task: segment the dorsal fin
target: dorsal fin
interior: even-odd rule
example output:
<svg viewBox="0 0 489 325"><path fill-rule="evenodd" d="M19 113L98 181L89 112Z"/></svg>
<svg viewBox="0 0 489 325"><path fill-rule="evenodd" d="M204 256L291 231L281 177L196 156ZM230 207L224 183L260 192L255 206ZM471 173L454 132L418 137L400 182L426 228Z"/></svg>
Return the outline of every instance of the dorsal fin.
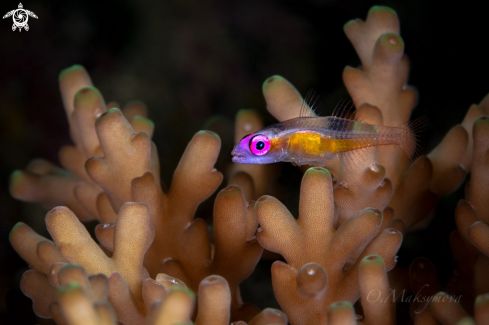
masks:
<svg viewBox="0 0 489 325"><path fill-rule="evenodd" d="M344 98L339 101L334 110L332 114L332 116L346 119L355 120L355 112L356 112L354 104L352 100L347 98Z"/></svg>
<svg viewBox="0 0 489 325"><path fill-rule="evenodd" d="M310 89L312 90L309 90L306 96L302 101L299 114L299 117L312 117L316 115L315 112L315 107L318 102L319 97L316 93L314 89Z"/></svg>

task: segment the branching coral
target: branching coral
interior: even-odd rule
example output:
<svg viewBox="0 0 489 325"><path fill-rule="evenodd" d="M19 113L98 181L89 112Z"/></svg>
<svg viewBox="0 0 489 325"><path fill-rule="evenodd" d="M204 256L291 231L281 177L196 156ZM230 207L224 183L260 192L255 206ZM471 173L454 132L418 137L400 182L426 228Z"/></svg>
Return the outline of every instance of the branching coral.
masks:
<svg viewBox="0 0 489 325"><path fill-rule="evenodd" d="M467 294L453 293L450 295L442 291L439 284L435 268L427 259L421 258L413 262L410 272L411 282L416 296L410 308L411 315L416 325L439 324L486 324L489 313L489 302L487 294L478 295L475 301L471 300ZM473 319L470 314L474 315Z"/></svg>
<svg viewBox="0 0 489 325"><path fill-rule="evenodd" d="M59 265L53 269L50 275L50 281L58 286L56 302L50 305L50 311L55 321L59 324L116 324L117 317L111 305L106 300L109 293L109 283L107 277L103 275L96 275L88 277L84 269L78 265L70 264Z"/></svg>
<svg viewBox="0 0 489 325"><path fill-rule="evenodd" d="M110 286L109 299L113 304L122 322L139 323L146 310L143 301L143 281L148 277L147 272L142 266L144 255L153 238L152 233L147 205L138 203L127 203L121 208L116 225L116 232L114 236L114 254L109 258L91 238L86 229L69 209L62 207L52 209L46 218L46 224L56 245L57 254L63 256L55 262L67 261L83 265L89 274L103 274L108 277ZM20 225L11 233L12 243L18 251L26 250L31 247L17 246L24 240L29 240L34 244L37 240L37 256L32 256L34 261L42 256L44 239L34 233L22 231L25 225ZM22 289L27 293L33 290L39 293L39 283L43 283L47 287L47 277L52 271L44 272L52 266L48 264L35 271L37 280L26 274L22 283ZM36 304L37 298L44 303L44 307L49 307L51 302L44 295L38 296L31 296ZM45 308L40 316L51 316ZM55 289L43 288L51 292ZM53 250L52 246L46 246Z"/></svg>
<svg viewBox="0 0 489 325"><path fill-rule="evenodd" d="M446 292L468 298L461 302L427 301L433 298L445 298L432 264L427 259L418 259L410 267L412 292L420 292L428 284L429 288L420 295L425 299L411 304L411 315L416 324L457 321L484 321L489 309L487 302L489 258L489 217L487 213L487 154L489 146L489 119L480 116L488 111L489 97L470 107L461 125L454 126L433 151L411 163L397 146L368 148L343 155L324 168L312 166L304 174L301 186L298 216L294 218L285 205L271 195L281 197L276 182L276 166L233 165L228 171L230 185L219 192L214 202L212 236L205 221L195 217L198 206L218 189L224 177L215 167L221 145L219 135L209 131L200 131L190 140L175 171L168 189L161 183L159 157L151 138L154 127L143 104L134 101L121 110L116 102L107 104L82 67L75 66L61 73L60 87L74 145L61 148L59 155L63 169L43 160L35 160L23 171L14 172L11 179L11 191L14 197L50 208L45 220L52 240L42 237L25 224L19 223L12 229L10 239L13 247L31 268L22 276L21 289L31 299L37 316L54 319L58 324L138 324L155 325L180 323L253 325L264 324L391 324L395 322L395 298L390 290L387 274L396 264L403 233L426 224L438 198L453 191L461 185L468 172L472 172L465 199L460 201L455 212L457 231L451 235L452 248L459 267ZM416 90L406 84L409 67L395 11L385 7L372 7L365 21L353 20L344 25L345 32L360 58L361 66L344 68L343 80L356 106L356 118L376 125L399 126L407 123L417 100ZM276 297L283 311L258 308L242 301L239 286L253 271L264 250L281 254L285 261L275 261L272 266L272 283ZM262 88L268 110L279 122L296 117L303 102L301 95L285 78L275 75L266 80ZM236 117L235 141L264 126L255 110L241 110ZM98 220L93 239L81 221Z"/></svg>
<svg viewBox="0 0 489 325"><path fill-rule="evenodd" d="M50 273L49 277L51 284L58 286L55 301L50 304L49 308L54 320L59 324L109 325L117 324L117 315L112 308L112 304L106 301L110 291L111 284L105 276L101 274L88 277L86 271L81 266L73 264L57 264ZM149 291L159 291L153 302L149 305L150 313L143 324L149 325L193 324L190 320L194 303L194 296L182 283L166 277L159 276L153 288L146 291L146 298L150 297ZM230 316L229 304L230 298L230 291L226 280L219 276L209 276L202 281L199 286L199 304L200 308L197 314L196 325L215 324L229 324ZM282 312L267 308L251 320L248 324L287 324L287 318ZM145 299L145 303L149 303L152 299ZM241 321L235 324L247 324ZM147 280L144 287L149 287ZM127 320L132 324L135 320Z"/></svg>
<svg viewBox="0 0 489 325"><path fill-rule="evenodd" d="M230 316L228 303L230 299L230 294L229 287L225 279L219 276L209 276L202 281L199 286L199 293L198 302L199 310L196 319L196 325L204 325L208 324L223 325L229 324ZM190 321L193 305L193 295L185 289L180 288L176 286L168 294L163 301L155 303L151 312L145 324L150 325L193 324ZM254 317L248 324L248 325L287 324L287 317L280 311L269 308L267 308ZM240 325L247 325L243 320L231 324Z"/></svg>
<svg viewBox="0 0 489 325"><path fill-rule="evenodd" d="M489 227L485 221L486 201L482 198L486 196L487 171L487 140L489 123L487 117L481 117L473 124L473 151L472 173L466 189L466 200L459 200L455 212L455 218L458 231L452 233L450 240L453 252L458 265L458 272L454 273L450 282L446 289L450 296L441 291L434 266L427 259L417 259L411 266L411 281L413 291L423 297L411 305L411 316L417 324L434 324L438 321L444 324L453 323L467 319L473 309L476 322L482 324L488 312L486 294L489 289L486 275L489 263L489 250L487 246L489 235ZM474 299L477 295L474 308Z"/></svg>
<svg viewBox="0 0 489 325"><path fill-rule="evenodd" d="M14 197L23 200L42 203L46 208L51 208L57 205L66 205L82 220L90 220L96 218L103 222L110 222L115 220L115 214L109 209L106 195L90 178L84 168L86 160L94 156L103 154L95 129L95 119L106 111L106 105L99 91L93 87L90 78L84 68L80 66L74 66L60 73L60 88L71 131L71 137L75 145L63 147L59 153L61 164L68 170L63 170L44 160L35 160L27 167L26 171L17 171L12 175L11 184L11 192ZM136 132L143 131L151 136L153 129L153 123L144 117L147 113L143 105L136 103L126 105L124 110Z"/></svg>
<svg viewBox="0 0 489 325"><path fill-rule="evenodd" d="M380 256L375 255L365 256L360 263L359 268L361 303L364 312L364 316L360 324L377 324L381 325L386 324L393 324L395 321L395 305L389 285L385 263ZM341 324L355 324L357 317L350 302L338 302L331 305L328 310L328 324L332 325Z"/></svg>
<svg viewBox="0 0 489 325"><path fill-rule="evenodd" d="M362 117L374 115L376 123L391 126L398 126L407 122L417 100L416 90L406 85L409 67L407 56L403 54L404 44L399 35L399 22L394 11L386 7L372 7L366 21L354 20L345 24L345 33L352 43L361 60L362 65L360 69L349 67L345 68L343 76L346 87L361 113L365 104L373 105L380 111L372 114L376 109L368 106L368 114L362 114ZM470 108L461 126L455 126L438 146L426 158L422 158L410 166L404 154L395 146L379 148L379 163L386 168L386 175L392 182L394 189L394 195L389 205L397 212L396 217L402 219L408 228L423 220L433 208L437 197L451 192L460 186L470 168L471 162L471 127L475 119L485 111L485 99L479 107L475 105Z"/></svg>
<svg viewBox="0 0 489 325"><path fill-rule="evenodd" d="M354 168L345 169L345 163L341 164L343 172L339 170L338 162L333 162L328 168L340 179L335 188L335 201L339 208L339 216L338 220L340 224L357 211L366 207L373 207L383 210L388 206L394 209L396 219L401 219L404 225L396 222L395 227L399 229L410 228L423 221L431 212L438 198L451 192L460 186L471 167L472 143L471 130L475 119L487 111L487 97L481 103L470 107L461 125L455 126L432 152L409 165L409 161L403 152L395 146L380 147L378 162L375 149L369 148L354 154L353 161ZM349 67L345 68L343 76L345 84L357 107L356 118L373 124L391 126L399 126L408 122L412 110L417 101L416 91L411 87L406 86L408 70L408 59L403 53L404 45L399 33L399 22L394 11L386 7L372 7L366 21L352 20L345 25L345 32L359 55L362 65L359 69ZM296 117L303 100L298 92L290 83L280 76L275 76L265 81L263 90L269 112L280 121ZM359 182L358 178L363 178L363 182Z"/></svg>
<svg viewBox="0 0 489 325"><path fill-rule="evenodd" d="M223 177L214 167L221 141L214 133L206 131L199 132L189 144L176 171L169 192L164 192L159 182L159 165L155 146L150 141L146 132L137 133L117 108L106 110L99 92L94 88L82 88L75 97L75 103L81 102L85 104L83 112L91 113L95 128L78 128L97 138L83 142L82 148L99 148L90 152L104 156L89 158L84 166L90 182L80 183L98 191L102 194L84 196L83 206L90 206L100 220L107 223L99 225L94 231L103 249L110 253L111 258L92 240L84 227L70 210L63 208L53 209L46 219L47 226L56 244L32 232L28 226L21 224L12 231L11 241L15 249L39 272L36 276L43 279L46 288L50 286L42 274L48 275L51 263L70 261L83 265L90 274L102 273L110 277L111 293L109 299L123 322L139 323L143 321L147 306L143 303L147 279L150 275L155 279L161 271L182 280L196 292L203 278L211 274L221 274L227 278L231 286L231 302L234 318L248 320L258 312L256 308L242 303L238 288L239 283L251 273L261 254L262 249L254 239L257 223L253 208L248 206L238 187L229 187L218 196L215 207L215 248L211 257L211 246L206 224L200 219L192 220L198 205L216 190ZM72 88L64 89L63 80L68 80L75 85L83 84L85 75L83 69L74 67L61 75L61 90L73 94ZM37 185L26 181L27 173L13 175L12 188L14 194L24 193L23 188L36 189ZM65 172L69 176L51 180L48 176L39 178L62 190L65 179L79 179ZM44 309L37 314L44 317L50 316L47 308L53 299L42 299ZM34 281L26 281L27 290L37 286ZM84 118L83 114L74 114L74 121ZM72 188L71 183L63 187L68 193ZM129 232L133 240L123 240ZM101 105L104 113L97 117ZM134 105L128 110L134 115ZM36 199L25 195L23 199ZM142 202L136 205L126 202Z"/></svg>
<svg viewBox="0 0 489 325"><path fill-rule="evenodd" d="M487 209L487 182L488 178L487 171L488 144L489 119L484 116L475 121L473 132L474 142L472 170L469 182L466 187L465 200L460 200L455 211L455 220L457 224L457 232L452 233L451 240L452 249L459 268L458 275L454 275L451 288L452 293L469 293L472 297L489 292L489 283L486 275L489 264L489 249L488 245L489 231Z"/></svg>
<svg viewBox="0 0 489 325"><path fill-rule="evenodd" d="M255 206L261 227L258 231L258 240L263 247L283 255L288 264L279 261L274 263L272 269L272 280L277 299L293 324L320 324L326 322L326 307L336 301L348 300L354 302L359 298L358 279L358 266L364 255L379 254L387 263L387 268L391 269L395 264L395 256L402 241L402 236L397 230L383 228L382 215L379 210L369 209L361 210L336 229L331 175L327 170L320 168L311 168L305 174L302 182L299 212L299 217L296 221L283 205L275 199L266 196L259 199ZM356 257L355 253L359 254L361 258L350 260Z"/></svg>

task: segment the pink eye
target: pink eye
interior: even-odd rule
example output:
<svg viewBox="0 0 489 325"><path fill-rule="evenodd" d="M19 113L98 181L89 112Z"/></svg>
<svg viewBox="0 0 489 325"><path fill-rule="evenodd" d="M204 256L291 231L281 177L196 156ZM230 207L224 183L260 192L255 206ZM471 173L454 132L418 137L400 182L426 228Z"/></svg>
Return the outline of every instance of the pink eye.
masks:
<svg viewBox="0 0 489 325"><path fill-rule="evenodd" d="M257 135L250 139L250 149L253 154L258 155L263 155L267 153L269 151L270 147L270 141L268 137L264 135Z"/></svg>

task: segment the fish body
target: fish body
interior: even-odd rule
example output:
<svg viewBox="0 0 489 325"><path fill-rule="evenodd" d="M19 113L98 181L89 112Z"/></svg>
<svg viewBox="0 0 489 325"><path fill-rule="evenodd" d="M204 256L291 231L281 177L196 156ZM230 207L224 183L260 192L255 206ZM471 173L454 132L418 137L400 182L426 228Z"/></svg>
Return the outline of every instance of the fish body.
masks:
<svg viewBox="0 0 489 325"><path fill-rule="evenodd" d="M376 125L345 118L333 116L325 117L299 117L268 126L261 130L242 138L232 152L234 162L249 164L263 164L283 161L303 165L327 166L327 161L342 153L369 147L383 145L398 145L406 154L411 159L415 153L416 145L416 136L414 128L418 123L410 123L397 127Z"/></svg>

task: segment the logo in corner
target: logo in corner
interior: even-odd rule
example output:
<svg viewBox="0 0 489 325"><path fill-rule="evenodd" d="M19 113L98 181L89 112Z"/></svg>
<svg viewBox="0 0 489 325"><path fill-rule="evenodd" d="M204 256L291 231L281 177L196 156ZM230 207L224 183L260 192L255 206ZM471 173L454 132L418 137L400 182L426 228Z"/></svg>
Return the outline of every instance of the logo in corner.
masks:
<svg viewBox="0 0 489 325"><path fill-rule="evenodd" d="M4 15L3 19L10 17L12 15L14 24L12 26L12 30L15 31L18 27L18 29L20 33L23 27L27 32L29 29L29 27L27 23L28 21L28 17L30 16L37 19L38 17L31 11L23 9L23 7L22 3L19 3L18 8L11 11Z"/></svg>

